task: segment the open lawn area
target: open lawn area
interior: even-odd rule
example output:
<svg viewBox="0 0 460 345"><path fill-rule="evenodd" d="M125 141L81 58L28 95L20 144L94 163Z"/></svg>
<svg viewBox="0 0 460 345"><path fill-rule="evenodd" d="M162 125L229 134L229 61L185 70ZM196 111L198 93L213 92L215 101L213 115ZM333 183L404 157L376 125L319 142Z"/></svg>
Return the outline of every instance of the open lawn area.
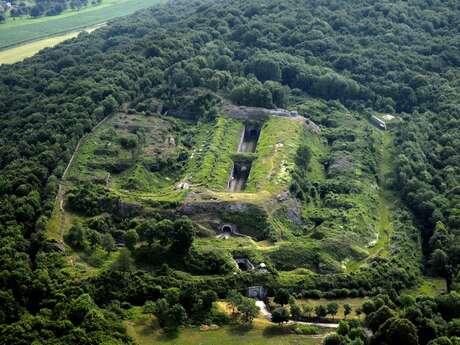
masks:
<svg viewBox="0 0 460 345"><path fill-rule="evenodd" d="M264 319L256 319L251 326L232 326L230 325L208 330L202 330L198 327L188 328L181 328L175 335L166 335L158 329L155 321L149 316L140 313L140 308L132 308L132 319L125 321L124 324L128 333L138 345L144 345L162 344L175 345L238 345L243 344L260 345L264 345L268 344L273 345L319 345L324 335L310 336L287 334L283 329Z"/></svg>

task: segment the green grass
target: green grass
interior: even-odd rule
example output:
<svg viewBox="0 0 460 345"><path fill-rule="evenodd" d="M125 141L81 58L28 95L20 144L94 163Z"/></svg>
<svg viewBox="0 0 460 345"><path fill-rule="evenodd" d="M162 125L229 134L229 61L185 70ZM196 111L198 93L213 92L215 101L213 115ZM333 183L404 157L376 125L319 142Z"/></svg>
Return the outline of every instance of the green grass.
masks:
<svg viewBox="0 0 460 345"><path fill-rule="evenodd" d="M67 265L63 271L73 278L84 279L98 276L102 271L109 269L118 257L120 251L114 251L108 254L100 249L98 249L89 256L85 253L81 253L70 250L71 255L66 256L67 261ZM101 264L95 265L91 262L97 259Z"/></svg>
<svg viewBox="0 0 460 345"><path fill-rule="evenodd" d="M396 207L396 198L385 187L392 169L391 137L387 137L390 133L383 133L372 129L364 118L355 113L340 110L331 117L337 122L337 126L324 128L320 140L312 140L315 136L306 136L305 142L314 154L307 173L307 180L312 184L321 185L324 190L333 190L323 196L311 195L307 204L303 206L302 214L309 224L306 234L319 244L319 253L328 263L330 259L337 261L341 270L348 272L355 271L373 257L378 256L385 257L389 255L390 239L394 230L392 222L392 208ZM321 162L325 160L331 162L340 157L350 157L352 163L350 168L340 171L326 174ZM375 159L379 182L379 186L370 167ZM352 187L347 193L346 187ZM330 138L328 145L325 138ZM371 151L374 146L377 152ZM308 103L310 109L312 104Z"/></svg>
<svg viewBox="0 0 460 345"><path fill-rule="evenodd" d="M232 237L226 240L223 240L215 238L201 238L203 239L197 238L194 242L194 246L205 250L208 249L223 249L232 251L235 250L254 250L254 251L259 249L257 242L249 238L245 237Z"/></svg>
<svg viewBox="0 0 460 345"><path fill-rule="evenodd" d="M223 326L213 330L204 331L197 327L180 328L176 335L167 335L159 330L155 320L149 316L141 314L141 308L132 308L130 319L124 322L127 332L138 345L151 345L155 344L176 345L239 345L243 344L258 345L317 345L321 344L322 336L307 336L291 334L286 334L286 331L266 320L260 319L256 319L251 326Z"/></svg>
<svg viewBox="0 0 460 345"><path fill-rule="evenodd" d="M14 21L11 20L4 24L0 24L0 49L57 34L74 31L83 28L108 21L115 18L128 15L140 10L163 2L163 0L104 0L102 4L98 6L90 7L85 8L79 11L70 11L54 17L42 17L35 19L22 18Z"/></svg>
<svg viewBox="0 0 460 345"><path fill-rule="evenodd" d="M445 280L440 278L424 277L422 282L417 288L411 289L403 290L402 294L408 294L416 297L420 295L425 295L429 296L434 297L443 293L447 292Z"/></svg>
<svg viewBox="0 0 460 345"><path fill-rule="evenodd" d="M281 285L286 287L297 286L302 286L302 284L308 285L313 283L314 278L315 274L311 270L304 268L298 268L292 271L278 271L279 275L278 278Z"/></svg>
<svg viewBox="0 0 460 345"><path fill-rule="evenodd" d="M271 117L262 128L256 151L257 159L253 162L246 190L248 192L254 192L264 190L275 193L280 191L289 185L290 179L290 172L294 166L294 158L303 133L303 123L299 121L295 121L291 119L278 117Z"/></svg>
<svg viewBox="0 0 460 345"><path fill-rule="evenodd" d="M198 150L194 154L194 159L190 160L188 167L193 182L216 191L225 191L227 188L227 184L233 165L232 155L236 152L243 128L243 124L239 121L229 118L223 117L219 117L214 127L207 132L201 139Z"/></svg>
<svg viewBox="0 0 460 345"><path fill-rule="evenodd" d="M374 246L368 249L368 255L366 261L375 256L386 257L389 255L389 250L391 236L394 232L394 228L391 219L392 218L391 209L396 206L397 198L394 192L388 189L388 180L394 170L392 152L392 136L390 132L381 132L377 131L381 136L381 144L379 147L379 157L380 157L378 166L379 170L378 177L379 175L380 186L378 194L379 202L378 200L377 218L376 229L377 227L378 239ZM357 269L363 262L352 260L346 264L347 270L352 271Z"/></svg>
<svg viewBox="0 0 460 345"><path fill-rule="evenodd" d="M128 190L134 193L158 193L163 194L172 192L172 188L178 178L173 172L151 172L146 167L149 161L174 159L179 145L175 147L168 144L168 139L178 133L171 133L172 123L157 116L146 116L139 114L118 114L98 128L83 144L68 174L68 181L81 180L92 180L96 177L103 180L109 173L113 166L126 161L126 169L119 173L111 173L110 178L110 187L114 190ZM139 128L140 134L138 147L131 149L123 148L118 139L122 137L137 137L129 131L133 128Z"/></svg>

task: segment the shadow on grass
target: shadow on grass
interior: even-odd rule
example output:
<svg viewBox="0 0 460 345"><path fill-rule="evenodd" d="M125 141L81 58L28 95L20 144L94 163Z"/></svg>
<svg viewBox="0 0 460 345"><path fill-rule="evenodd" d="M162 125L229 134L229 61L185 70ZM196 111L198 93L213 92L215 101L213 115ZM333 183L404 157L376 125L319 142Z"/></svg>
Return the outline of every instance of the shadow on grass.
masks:
<svg viewBox="0 0 460 345"><path fill-rule="evenodd" d="M180 333L178 329L174 330L168 331L163 330L157 337L158 340L163 341L171 341L178 338L178 337Z"/></svg>
<svg viewBox="0 0 460 345"><path fill-rule="evenodd" d="M229 331L231 334L236 335L244 335L250 331L254 328L252 324L236 324L231 326L230 325Z"/></svg>
<svg viewBox="0 0 460 345"><path fill-rule="evenodd" d="M151 337L152 335L157 339L161 341L171 341L178 338L180 333L179 329L173 330L169 330L161 329L157 321L148 316L136 321L139 328L138 334L144 337Z"/></svg>
<svg viewBox="0 0 460 345"><path fill-rule="evenodd" d="M263 334L266 338L267 337L284 336L292 333L291 329L288 327L287 327L280 325L273 325L267 327L263 330Z"/></svg>

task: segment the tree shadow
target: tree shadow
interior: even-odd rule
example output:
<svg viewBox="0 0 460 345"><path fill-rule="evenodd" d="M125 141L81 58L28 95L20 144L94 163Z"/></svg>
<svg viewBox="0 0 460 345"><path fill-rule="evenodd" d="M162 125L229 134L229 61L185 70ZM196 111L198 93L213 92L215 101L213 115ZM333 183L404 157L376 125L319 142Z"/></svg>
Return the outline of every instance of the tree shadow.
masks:
<svg viewBox="0 0 460 345"><path fill-rule="evenodd" d="M178 329L174 330L168 331L163 330L157 337L158 340L163 341L171 341L177 339L179 335L180 334Z"/></svg>
<svg viewBox="0 0 460 345"><path fill-rule="evenodd" d="M253 329L253 327L252 323L250 324L236 324L232 325L229 329L229 332L234 335L244 335Z"/></svg>
<svg viewBox="0 0 460 345"><path fill-rule="evenodd" d="M140 334L144 336L148 336L152 334L160 329L158 324L156 320L151 317L149 314L146 318L139 322L142 326L140 329L139 334Z"/></svg>
<svg viewBox="0 0 460 345"><path fill-rule="evenodd" d="M282 325L273 325L266 327L263 331L263 335L266 337L268 337L283 336L291 333L291 330L289 328Z"/></svg>

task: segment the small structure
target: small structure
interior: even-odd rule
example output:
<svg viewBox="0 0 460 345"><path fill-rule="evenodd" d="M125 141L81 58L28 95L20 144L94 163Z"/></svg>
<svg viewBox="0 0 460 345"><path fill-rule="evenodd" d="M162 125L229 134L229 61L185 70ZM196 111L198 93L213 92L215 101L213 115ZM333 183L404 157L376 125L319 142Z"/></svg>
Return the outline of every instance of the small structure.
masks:
<svg viewBox="0 0 460 345"><path fill-rule="evenodd" d="M295 118L301 115L296 111L291 111L284 109L279 108L275 109L270 109L258 107L239 106L227 103L223 107L223 112L232 117L239 118L260 118L258 119L265 118L271 116L288 117Z"/></svg>
<svg viewBox="0 0 460 345"><path fill-rule="evenodd" d="M383 120L388 121L392 121L396 119L396 116L390 114L387 114L383 115Z"/></svg>
<svg viewBox="0 0 460 345"><path fill-rule="evenodd" d="M268 293L267 289L263 286L252 286L248 288L248 297L263 300L267 297L267 293Z"/></svg>
<svg viewBox="0 0 460 345"><path fill-rule="evenodd" d="M371 124L372 124L379 129L384 130L388 129L387 128L386 123L382 120L375 116L372 116L370 120Z"/></svg>
<svg viewBox="0 0 460 345"><path fill-rule="evenodd" d="M177 189L183 190L187 190L190 189L190 184L186 182L182 182L178 184Z"/></svg>
<svg viewBox="0 0 460 345"><path fill-rule="evenodd" d="M265 263L261 263L258 265L258 269L259 273L269 273L268 268L267 270L266 265Z"/></svg>
<svg viewBox="0 0 460 345"><path fill-rule="evenodd" d="M217 238L220 238L227 239L233 236L238 237L249 237L246 235L238 232L237 230L237 226L234 224L230 224L226 223L228 224L221 224L219 227L220 232L217 236Z"/></svg>

